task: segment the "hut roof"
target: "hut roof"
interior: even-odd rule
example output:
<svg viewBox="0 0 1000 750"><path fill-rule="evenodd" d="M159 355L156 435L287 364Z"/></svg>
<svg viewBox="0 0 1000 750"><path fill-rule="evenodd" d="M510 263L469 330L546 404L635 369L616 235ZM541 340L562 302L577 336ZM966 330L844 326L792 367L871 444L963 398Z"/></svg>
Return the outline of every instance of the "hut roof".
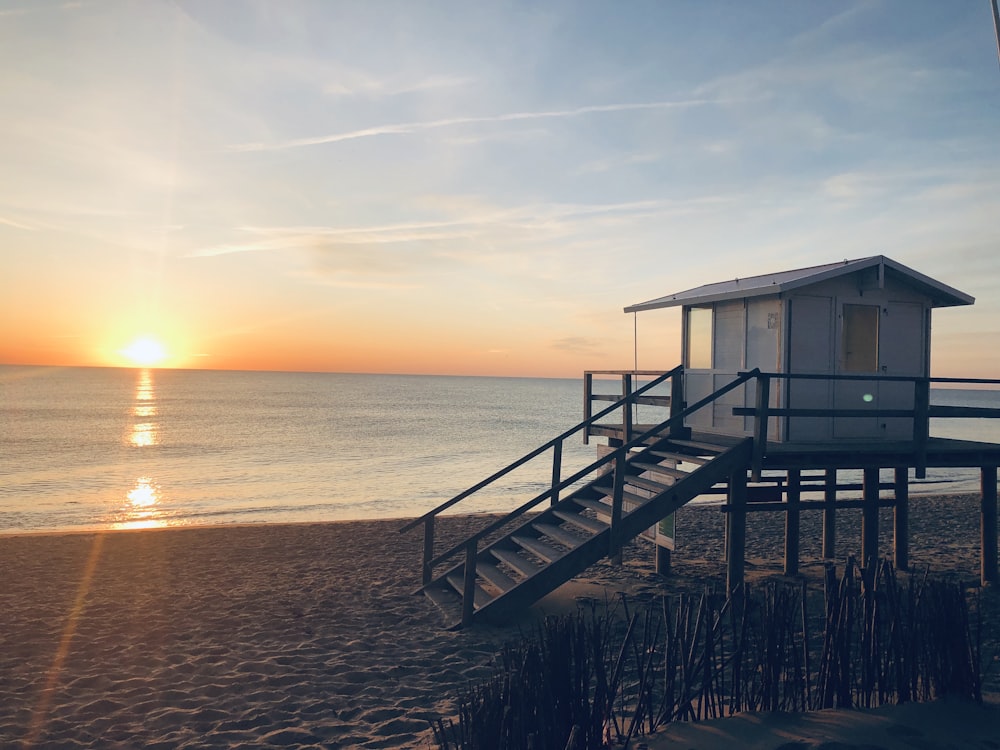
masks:
<svg viewBox="0 0 1000 750"><path fill-rule="evenodd" d="M709 284L626 307L625 312L637 312L682 305L704 304L717 301L778 294L877 266L881 280L885 275L894 276L930 297L933 308L974 304L973 297L922 274L884 256L874 256L770 274L737 279Z"/></svg>

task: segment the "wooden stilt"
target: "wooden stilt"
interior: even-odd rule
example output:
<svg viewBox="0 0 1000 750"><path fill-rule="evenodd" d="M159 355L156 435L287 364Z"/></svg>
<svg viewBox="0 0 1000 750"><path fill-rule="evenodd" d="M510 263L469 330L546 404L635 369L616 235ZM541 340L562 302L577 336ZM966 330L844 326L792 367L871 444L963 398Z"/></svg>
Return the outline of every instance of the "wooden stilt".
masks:
<svg viewBox="0 0 1000 750"><path fill-rule="evenodd" d="M731 512L725 514L725 517L723 527L723 550L724 562L728 563L729 559L730 545L731 530L733 515Z"/></svg>
<svg viewBox="0 0 1000 750"><path fill-rule="evenodd" d="M664 576L670 575L671 569L671 550L658 544L656 544L656 551L655 569L657 574Z"/></svg>
<svg viewBox="0 0 1000 750"><path fill-rule="evenodd" d="M908 494L908 467L897 467L895 471L894 488L895 499L894 510L894 564L897 570L905 571L909 569L908 556L909 499Z"/></svg>
<svg viewBox="0 0 1000 750"><path fill-rule="evenodd" d="M790 576L798 574L800 531L800 502L801 472L795 468L787 472L787 488L786 497L787 507L785 520L784 567L784 574Z"/></svg>
<svg viewBox="0 0 1000 750"><path fill-rule="evenodd" d="M981 466L981 581L983 585L1000 583L1000 575L998 575L998 545L997 466Z"/></svg>
<svg viewBox="0 0 1000 750"><path fill-rule="evenodd" d="M878 506L879 492L879 469L870 467L863 470L862 546L862 567L866 569L876 564L878 557L879 523L879 510Z"/></svg>
<svg viewBox="0 0 1000 750"><path fill-rule="evenodd" d="M825 559L832 559L836 557L836 508L837 486L837 469L827 469L825 475L823 523L822 554Z"/></svg>
<svg viewBox="0 0 1000 750"><path fill-rule="evenodd" d="M745 554L747 499L747 477L745 468L740 468L730 476L728 501L730 506L727 558L727 590L730 594L743 584L745 572Z"/></svg>

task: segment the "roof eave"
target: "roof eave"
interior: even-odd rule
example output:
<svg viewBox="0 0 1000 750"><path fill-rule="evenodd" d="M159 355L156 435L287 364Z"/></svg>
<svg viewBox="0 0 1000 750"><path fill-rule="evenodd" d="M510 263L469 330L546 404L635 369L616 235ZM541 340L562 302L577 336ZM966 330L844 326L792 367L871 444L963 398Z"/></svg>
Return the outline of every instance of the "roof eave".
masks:
<svg viewBox="0 0 1000 750"><path fill-rule="evenodd" d="M634 313L679 306L709 304L721 301L782 294L803 287L814 285L846 274L853 273L881 265L902 276L911 283L924 288L934 308L974 304L975 298L958 290L924 275L900 263L881 255L846 261L814 274L766 286L744 289L735 289L699 295L689 295L684 292L625 307L624 313Z"/></svg>

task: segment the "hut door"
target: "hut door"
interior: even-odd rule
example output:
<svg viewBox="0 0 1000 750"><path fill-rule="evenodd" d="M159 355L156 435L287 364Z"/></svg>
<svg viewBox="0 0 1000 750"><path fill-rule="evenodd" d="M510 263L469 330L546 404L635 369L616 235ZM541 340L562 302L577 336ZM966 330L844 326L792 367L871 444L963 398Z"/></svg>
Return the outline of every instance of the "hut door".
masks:
<svg viewBox="0 0 1000 750"><path fill-rule="evenodd" d="M788 365L790 373L828 376L834 372L834 348L832 339L834 307L833 297L799 295L790 300L789 354ZM791 379L788 386L788 404L790 408L830 409L831 403L831 381L825 378L819 379ZM788 440L800 442L825 441L831 437L831 419L827 417L790 417L788 421Z"/></svg>
<svg viewBox="0 0 1000 750"><path fill-rule="evenodd" d="M890 301L884 310L881 322L882 332L879 356L881 373L888 376L920 377L926 373L926 331L924 307L919 302ZM879 383L879 404L885 409L912 409L914 405L914 383L892 381ZM906 440L912 439L913 419L891 417L880 419L880 429L885 436L893 439Z"/></svg>
<svg viewBox="0 0 1000 750"><path fill-rule="evenodd" d="M858 376L879 374L879 345L882 310L881 305L866 303L863 299L841 301L839 306L837 348L837 374ZM834 387L834 409L874 410L878 407L878 382L874 380L836 380ZM834 419L834 438L876 437L880 434L877 417L838 417Z"/></svg>

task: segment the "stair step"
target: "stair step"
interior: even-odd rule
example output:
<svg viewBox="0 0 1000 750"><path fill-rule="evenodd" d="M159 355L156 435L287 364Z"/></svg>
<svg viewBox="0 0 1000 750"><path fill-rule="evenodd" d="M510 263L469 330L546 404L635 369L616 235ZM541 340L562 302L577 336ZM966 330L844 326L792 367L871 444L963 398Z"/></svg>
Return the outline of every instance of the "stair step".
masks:
<svg viewBox="0 0 1000 750"><path fill-rule="evenodd" d="M477 573L491 584L497 587L502 593L508 591L516 586L517 582L508 576L495 565L490 563L479 561L477 564Z"/></svg>
<svg viewBox="0 0 1000 750"><path fill-rule="evenodd" d="M610 515L612 509L610 504L596 500L591 500L579 498L573 498L573 502L582 508L590 510L600 515ZM597 488L604 492L603 488ZM612 490L606 490L610 493ZM606 495L610 498L610 494Z"/></svg>
<svg viewBox="0 0 1000 750"><path fill-rule="evenodd" d="M578 528L591 534L595 534L600 533L607 529L608 525L598 520L567 511L554 510L553 514L562 520ZM610 506L606 506L608 514L610 512Z"/></svg>
<svg viewBox="0 0 1000 750"><path fill-rule="evenodd" d="M670 441L673 445L695 449L707 452L716 455L720 454L727 450L726 446L690 440L675 439L671 437Z"/></svg>
<svg viewBox="0 0 1000 750"><path fill-rule="evenodd" d="M643 504L649 500L649 497L642 496L623 489L623 500L636 504ZM614 492L612 487L603 487L599 486L594 488L610 499L612 499ZM606 510L600 510L597 512L603 512L610 515L612 505L608 504L600 503L605 506Z"/></svg>
<svg viewBox="0 0 1000 750"><path fill-rule="evenodd" d="M494 597L490 594L477 583L474 588L474 603L476 608L481 608L490 602ZM464 587L464 578L461 572L451 573L446 577L449 584L453 587L461 598Z"/></svg>
<svg viewBox="0 0 1000 750"><path fill-rule="evenodd" d="M661 459L674 460L680 462L694 463L701 465L707 463L712 459L705 457L650 448L645 453Z"/></svg>
<svg viewBox="0 0 1000 750"><path fill-rule="evenodd" d="M535 538L520 536L511 536L510 539L514 543L548 563L550 563L564 556L565 552Z"/></svg>
<svg viewBox="0 0 1000 750"><path fill-rule="evenodd" d="M632 486L648 490L657 494L661 493L670 489L670 485L668 485L638 476L630 476L625 477L626 483ZM642 498L643 502L648 498Z"/></svg>
<svg viewBox="0 0 1000 750"><path fill-rule="evenodd" d="M542 567L518 554L514 550L502 548L492 548L490 551L492 555L526 577L530 577L542 569Z"/></svg>
<svg viewBox="0 0 1000 750"><path fill-rule="evenodd" d="M689 475L691 472L671 467L667 467L653 463L633 461L630 466L640 468L646 471L657 472L661 474L678 478L683 478Z"/></svg>
<svg viewBox="0 0 1000 750"><path fill-rule="evenodd" d="M421 591L439 608L447 612L460 607L461 601L461 597L450 587L445 586L442 582L429 584Z"/></svg>
<svg viewBox="0 0 1000 750"><path fill-rule="evenodd" d="M569 548L573 549L580 545L585 540L579 536L572 533L557 525L536 522L532 524L532 527L546 536L560 544Z"/></svg>

